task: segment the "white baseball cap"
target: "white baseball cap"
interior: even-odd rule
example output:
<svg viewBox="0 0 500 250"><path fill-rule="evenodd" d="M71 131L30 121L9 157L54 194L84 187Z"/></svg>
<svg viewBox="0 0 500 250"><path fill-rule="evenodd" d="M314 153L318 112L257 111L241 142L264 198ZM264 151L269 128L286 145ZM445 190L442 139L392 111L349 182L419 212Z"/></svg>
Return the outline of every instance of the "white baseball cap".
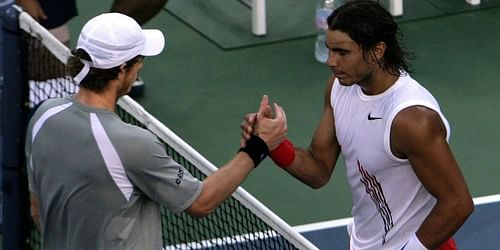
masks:
<svg viewBox="0 0 500 250"><path fill-rule="evenodd" d="M97 16L89 20L82 29L79 36L76 48L83 49L90 55L91 61L89 62L84 61L85 68L74 78L78 83L86 76L90 67L102 69L109 69L120 65L130 60L139 55L146 56L153 56L161 53L165 45L165 39L163 34L160 30L154 29L142 29L138 23L132 18L126 15L118 13L106 13Z"/></svg>

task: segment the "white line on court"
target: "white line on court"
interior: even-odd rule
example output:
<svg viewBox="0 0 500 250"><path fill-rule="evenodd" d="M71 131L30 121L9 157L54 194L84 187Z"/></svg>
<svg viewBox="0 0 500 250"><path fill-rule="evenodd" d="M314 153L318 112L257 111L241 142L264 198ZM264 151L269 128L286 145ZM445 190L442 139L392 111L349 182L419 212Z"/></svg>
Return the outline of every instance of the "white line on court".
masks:
<svg viewBox="0 0 500 250"><path fill-rule="evenodd" d="M495 194L497 195L491 195L487 196L477 197L473 199L475 205L485 204L490 203L496 202L500 202L500 194Z"/></svg>

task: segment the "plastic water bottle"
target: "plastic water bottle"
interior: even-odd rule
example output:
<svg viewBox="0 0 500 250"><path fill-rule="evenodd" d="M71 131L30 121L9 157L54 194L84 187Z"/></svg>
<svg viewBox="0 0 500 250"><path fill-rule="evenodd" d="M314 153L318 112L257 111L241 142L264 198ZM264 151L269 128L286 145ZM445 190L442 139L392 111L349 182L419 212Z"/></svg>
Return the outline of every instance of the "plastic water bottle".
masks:
<svg viewBox="0 0 500 250"><path fill-rule="evenodd" d="M328 56L328 50L325 45L326 33L328 29L327 18L333 11L333 10L341 5L340 0L319 0L316 7L316 20L315 20L317 31L317 35L315 43L315 56L316 60L322 63L326 63Z"/></svg>

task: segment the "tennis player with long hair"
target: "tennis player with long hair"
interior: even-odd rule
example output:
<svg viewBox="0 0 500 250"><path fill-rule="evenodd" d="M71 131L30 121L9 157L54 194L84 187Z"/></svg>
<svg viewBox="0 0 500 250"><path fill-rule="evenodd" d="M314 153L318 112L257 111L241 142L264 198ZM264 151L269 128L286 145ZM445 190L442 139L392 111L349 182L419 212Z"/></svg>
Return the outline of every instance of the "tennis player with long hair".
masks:
<svg viewBox="0 0 500 250"><path fill-rule="evenodd" d="M409 75L406 53L399 45L399 29L392 16L375 1L361 0L348 2L334 11L328 18L329 28L326 41L329 52L327 63L332 72L324 96L324 112L308 148L295 147L289 140L285 140L278 148L270 153L273 160L300 181L314 188L319 188L325 185L331 177L340 154L344 157L348 182L351 188L353 224L349 226L350 249L456 249L452 237L473 211L473 203L464 178L447 142L450 135L450 127L435 98L421 85ZM248 114L241 125L246 139L253 131L252 126L261 116ZM258 112L271 118L270 106Z"/></svg>
<svg viewBox="0 0 500 250"><path fill-rule="evenodd" d="M127 94L143 65L145 56L159 55L164 47L164 37L160 30L143 30L135 20L123 14L109 13L97 16L86 23L80 34L77 45L68 62L68 70L80 88L78 94L68 97L48 100L41 104L30 121L26 138L26 155L28 163L29 188L31 195L32 216L41 232L43 249L57 250L76 249L97 249L108 250L117 249L158 250L162 249L160 205L174 212L184 212L197 217L206 216L231 195L250 173L267 155L269 149L273 149L283 141L287 129L285 113L277 104L273 107L277 118L262 118L254 130L258 135L252 135L246 143L234 157L202 182L192 176L189 172L167 155L164 145L149 131L123 122L114 112L118 98ZM267 100L260 105L268 106Z"/></svg>

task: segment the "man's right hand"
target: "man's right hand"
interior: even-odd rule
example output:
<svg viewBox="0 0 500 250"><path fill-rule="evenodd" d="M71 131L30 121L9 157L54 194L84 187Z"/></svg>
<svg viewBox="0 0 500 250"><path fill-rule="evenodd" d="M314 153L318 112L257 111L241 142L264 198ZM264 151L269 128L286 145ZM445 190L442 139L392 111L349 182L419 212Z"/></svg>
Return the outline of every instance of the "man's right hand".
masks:
<svg viewBox="0 0 500 250"><path fill-rule="evenodd" d="M269 99L267 95L264 95L260 103L260 107L257 113L252 113L245 115L244 119L241 123L240 126L242 130L242 138L240 142L241 147L245 147L245 142L249 139L251 134L257 135L265 141L270 151L276 148L286 137L287 130L286 115L283 109L276 103L273 104L274 108L275 117L273 117L273 111L269 103Z"/></svg>

